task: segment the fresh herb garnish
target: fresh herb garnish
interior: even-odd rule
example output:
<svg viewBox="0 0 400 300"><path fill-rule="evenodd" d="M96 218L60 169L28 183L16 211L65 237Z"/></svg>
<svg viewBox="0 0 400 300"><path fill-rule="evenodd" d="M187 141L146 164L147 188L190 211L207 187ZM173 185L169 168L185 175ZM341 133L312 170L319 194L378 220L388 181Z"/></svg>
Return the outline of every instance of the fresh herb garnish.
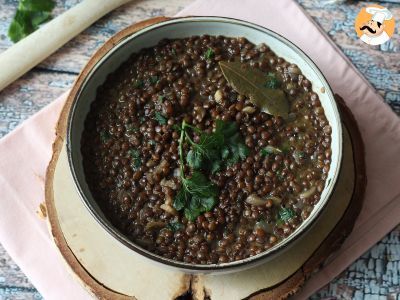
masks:
<svg viewBox="0 0 400 300"><path fill-rule="evenodd" d="M298 150L294 150L294 151L292 155L295 160L296 163L301 164L301 163L305 158L306 160L306 153L303 151Z"/></svg>
<svg viewBox="0 0 400 300"><path fill-rule="evenodd" d="M103 131L101 131L100 134L100 139L102 143L106 143L109 139L110 141L111 136L109 132L105 130Z"/></svg>
<svg viewBox="0 0 400 300"><path fill-rule="evenodd" d="M137 128L131 124L127 124L126 126L125 124L126 134L128 134L128 135L138 131L138 128Z"/></svg>
<svg viewBox="0 0 400 300"><path fill-rule="evenodd" d="M216 186L199 171L193 171L191 178L186 178L181 169L181 178L182 186L180 190L174 199L173 205L178 211L184 209L185 216L188 220L192 221L200 215L200 214L210 210L216 205L217 201L217 197L218 191Z"/></svg>
<svg viewBox="0 0 400 300"><path fill-rule="evenodd" d="M154 146L155 144L156 146L156 141L154 140L149 140L148 142L149 144Z"/></svg>
<svg viewBox="0 0 400 300"><path fill-rule="evenodd" d="M294 217L296 216L296 214L293 209L287 208L281 208L278 213L278 219L284 221L282 222L286 222L288 221Z"/></svg>
<svg viewBox="0 0 400 300"><path fill-rule="evenodd" d="M184 225L177 221L174 220L172 221L168 224L167 224L166 228L174 232L178 231L184 228Z"/></svg>
<svg viewBox="0 0 400 300"><path fill-rule="evenodd" d="M181 131L181 127L179 125L175 124L173 124L172 127L173 130L180 132Z"/></svg>
<svg viewBox="0 0 400 300"><path fill-rule="evenodd" d="M152 84L156 84L157 83L159 79L158 76L151 76L149 79L150 83Z"/></svg>
<svg viewBox="0 0 400 300"><path fill-rule="evenodd" d="M134 149L131 149L127 151L129 155L132 159L131 167L135 170L140 167L142 163L140 157L140 152L138 150Z"/></svg>
<svg viewBox="0 0 400 300"><path fill-rule="evenodd" d="M202 131L198 128L188 124L184 121L179 129L180 133L179 145L181 188L174 200L173 206L177 211L184 210L185 217L192 221L202 213L211 210L217 203L218 190L214 183L209 180L200 170L209 173L214 173L219 170L224 166L235 163L244 158L249 154L249 150L243 142L238 130L236 123L226 122L217 119L215 131L210 134ZM186 162L193 170L190 178L185 177L184 170L185 159L184 158L183 147L186 140L189 144L190 149L186 155ZM199 142L195 143L192 139L190 132L196 133L199 137Z"/></svg>
<svg viewBox="0 0 400 300"><path fill-rule="evenodd" d="M272 146L266 146L265 148L261 149L261 155L263 156L267 156L271 154L279 154L283 152L278 148L276 148Z"/></svg>
<svg viewBox="0 0 400 300"><path fill-rule="evenodd" d="M144 82L142 80L138 79L133 83L133 87L136 88L142 88L144 86Z"/></svg>
<svg viewBox="0 0 400 300"><path fill-rule="evenodd" d="M303 151L297 151L296 153L300 159L304 159L306 156L305 152Z"/></svg>
<svg viewBox="0 0 400 300"><path fill-rule="evenodd" d="M164 125L167 124L167 118L164 116L159 112L155 112L155 119L160 125Z"/></svg>
<svg viewBox="0 0 400 300"><path fill-rule="evenodd" d="M20 0L16 13L8 31L8 35L13 42L17 42L27 36L34 31L39 28L39 25L51 19L51 13L56 3L52 0Z"/></svg>
<svg viewBox="0 0 400 300"><path fill-rule="evenodd" d="M172 47L171 51L174 56L178 55L177 54L176 50L173 48Z"/></svg>
<svg viewBox="0 0 400 300"><path fill-rule="evenodd" d="M279 87L279 83L278 79L277 79L275 74L271 72L270 71L267 75L267 78L265 86L268 88L273 89L275 89Z"/></svg>
<svg viewBox="0 0 400 300"><path fill-rule="evenodd" d="M213 50L214 49L208 48L204 55L204 58L207 60L212 58L215 54Z"/></svg>
<svg viewBox="0 0 400 300"><path fill-rule="evenodd" d="M158 102L162 103L164 101L165 97L164 95L159 95L158 98Z"/></svg>
<svg viewBox="0 0 400 300"><path fill-rule="evenodd" d="M128 154L133 158L137 158L141 155L140 154L139 150L134 149L130 149L129 151L128 149Z"/></svg>
<svg viewBox="0 0 400 300"><path fill-rule="evenodd" d="M224 166L230 166L247 157L249 153L249 151L238 131L237 124L234 122L225 122L221 120L216 120L216 128L214 132L210 134L205 133L195 128L194 130L200 137L199 143L194 143L187 132L185 132L186 137L193 148L187 153L186 159L189 166L194 169L202 169L214 173L221 169Z"/></svg>

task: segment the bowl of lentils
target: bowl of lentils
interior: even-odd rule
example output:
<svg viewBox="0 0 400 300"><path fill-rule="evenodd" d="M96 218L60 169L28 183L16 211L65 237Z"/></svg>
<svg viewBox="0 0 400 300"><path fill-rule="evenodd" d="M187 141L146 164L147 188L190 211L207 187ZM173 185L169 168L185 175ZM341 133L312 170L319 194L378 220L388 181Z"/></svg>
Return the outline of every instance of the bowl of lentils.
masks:
<svg viewBox="0 0 400 300"><path fill-rule="evenodd" d="M67 149L70 168L80 197L91 214L112 237L142 256L164 265L190 273L212 273L237 271L268 261L291 247L313 226L325 208L334 189L340 169L342 153L342 131L340 118L332 90L323 75L311 59L292 43L271 30L240 20L216 17L186 17L165 20L136 31L125 30L109 41L92 58L81 74L73 89L73 100L68 120Z"/></svg>

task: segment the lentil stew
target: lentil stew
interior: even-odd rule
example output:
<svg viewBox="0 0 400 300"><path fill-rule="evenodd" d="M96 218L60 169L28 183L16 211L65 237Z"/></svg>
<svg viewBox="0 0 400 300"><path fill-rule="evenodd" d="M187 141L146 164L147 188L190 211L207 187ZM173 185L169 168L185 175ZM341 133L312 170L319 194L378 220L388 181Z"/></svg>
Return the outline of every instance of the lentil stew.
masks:
<svg viewBox="0 0 400 300"><path fill-rule="evenodd" d="M317 94L313 92L311 82L303 76L299 68L276 56L266 44L255 45L244 38L204 35L182 39L162 40L157 45L134 54L100 86L85 123L81 141L81 149L86 180L94 198L112 224L132 241L151 252L170 259L195 264L211 264L232 262L261 253L288 237L309 215L321 196L330 166L331 154L331 129ZM268 114L247 95L240 94L229 82L221 70L220 62L239 62L264 74L265 88L282 91L288 104L288 114L284 117Z"/></svg>

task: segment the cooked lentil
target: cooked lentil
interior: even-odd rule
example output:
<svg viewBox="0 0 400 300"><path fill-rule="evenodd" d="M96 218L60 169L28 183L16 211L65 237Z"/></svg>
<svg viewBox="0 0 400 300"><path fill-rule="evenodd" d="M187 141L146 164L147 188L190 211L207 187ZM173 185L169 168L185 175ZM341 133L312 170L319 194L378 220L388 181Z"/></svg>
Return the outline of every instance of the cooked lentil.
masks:
<svg viewBox="0 0 400 300"><path fill-rule="evenodd" d="M81 142L83 161L87 182L94 197L109 220L131 240L150 251L167 258L194 264L225 263L238 260L261 253L291 234L308 216L320 198L330 166L331 150L331 130L318 97L312 90L312 83L302 75L298 67L277 56L264 44L256 46L244 38L217 37L204 35L181 39L161 41L158 45L135 54L110 75L99 89L86 120ZM180 188L178 143L180 132L176 129L183 121L209 133L214 129L216 119L237 123L241 135L250 152L247 158L207 177L218 187L218 202L216 206L198 217L192 222L173 206L174 198ZM276 77L290 102L289 118L285 119L262 112L243 95L239 95L227 83L217 62L239 60ZM190 174L189 166L184 166L184 173Z"/></svg>

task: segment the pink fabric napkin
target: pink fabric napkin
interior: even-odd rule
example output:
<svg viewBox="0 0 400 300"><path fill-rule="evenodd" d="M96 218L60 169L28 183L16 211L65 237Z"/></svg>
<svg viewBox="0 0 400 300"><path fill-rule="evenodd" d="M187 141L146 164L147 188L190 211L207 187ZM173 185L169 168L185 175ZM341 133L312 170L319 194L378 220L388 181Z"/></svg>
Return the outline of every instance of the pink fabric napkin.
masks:
<svg viewBox="0 0 400 300"><path fill-rule="evenodd" d="M296 44L312 58L326 76L334 91L341 94L357 119L365 143L368 181L364 206L353 231L333 260L307 282L302 291L296 298L304 299L331 280L400 222L400 186L398 182L400 175L400 166L397 162L400 151L400 120L383 101L381 97L359 73L331 41L314 23L293 0L268 1L246 0L198 0L178 15L214 15L231 17L246 20L269 28L283 35ZM54 138L54 128L60 111L65 99L64 94L0 141L0 187L1 191L0 204L0 241L16 262L46 299L89 299L89 294L69 274L49 235L45 222L35 215L40 202L44 201L44 174L51 155L51 145ZM301 25L301 31L292 29Z"/></svg>

